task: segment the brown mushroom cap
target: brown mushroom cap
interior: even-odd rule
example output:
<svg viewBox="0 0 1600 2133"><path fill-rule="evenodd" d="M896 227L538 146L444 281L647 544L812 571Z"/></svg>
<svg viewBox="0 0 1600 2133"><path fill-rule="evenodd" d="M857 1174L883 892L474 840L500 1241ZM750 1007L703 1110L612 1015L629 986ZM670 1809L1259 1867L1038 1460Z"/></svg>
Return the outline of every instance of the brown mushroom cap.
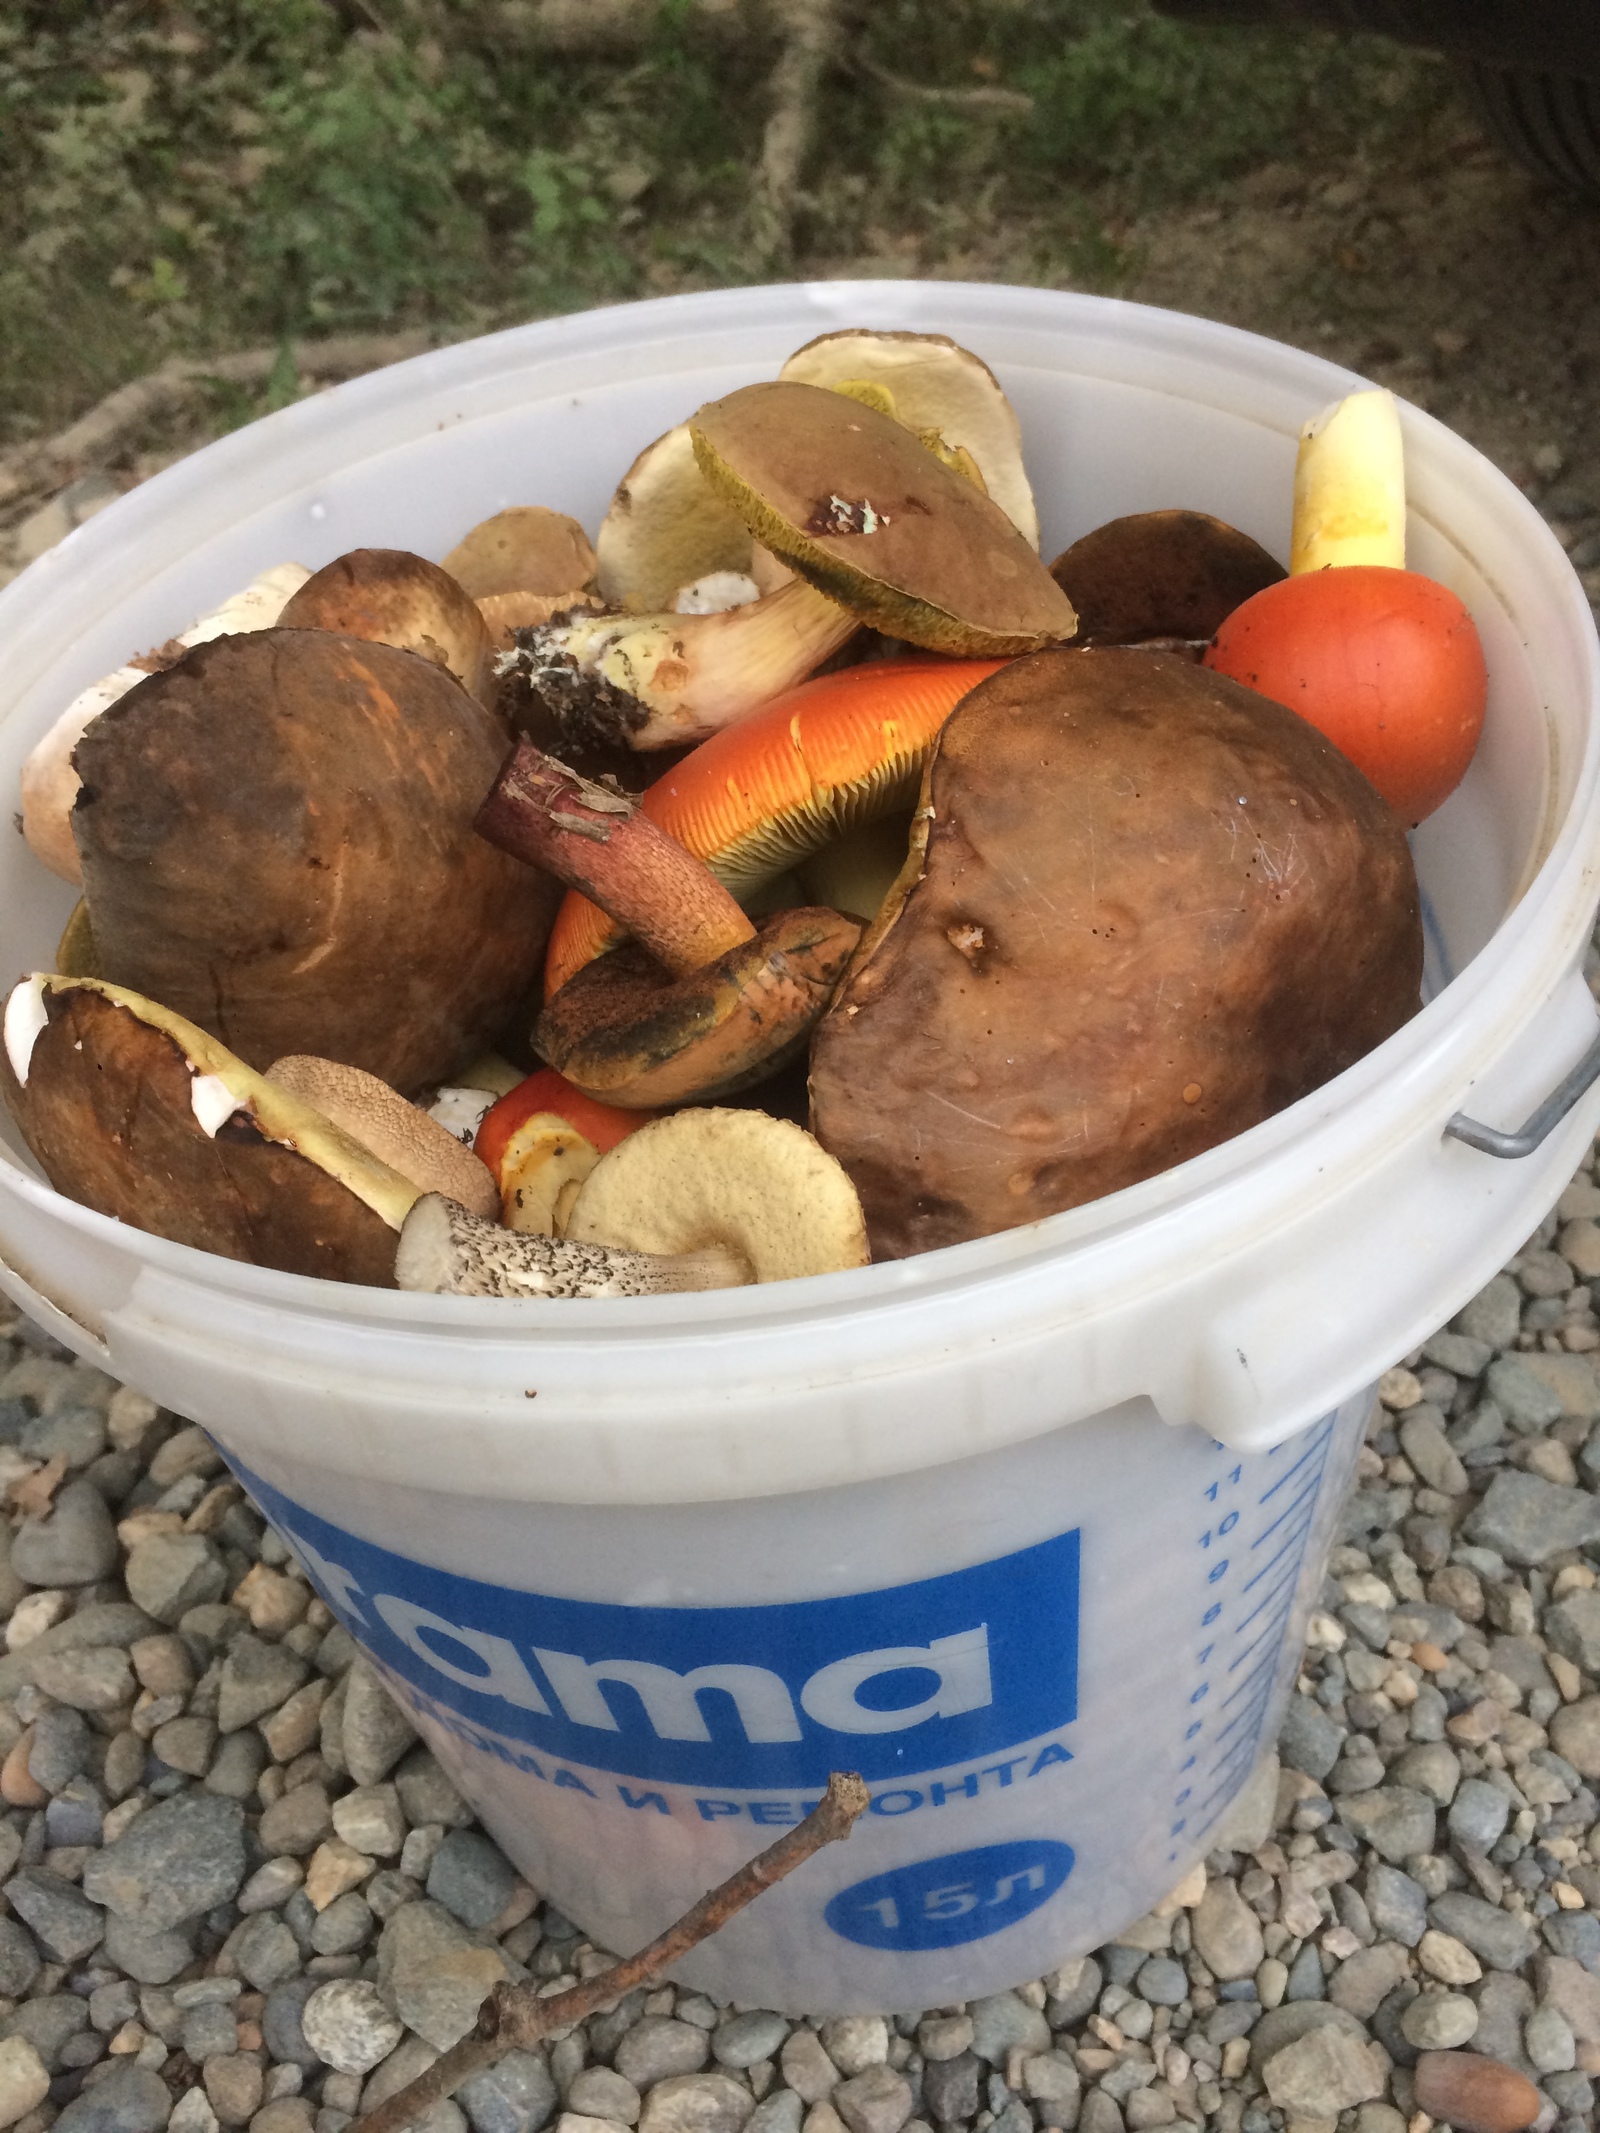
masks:
<svg viewBox="0 0 1600 2133"><path fill-rule="evenodd" d="M439 566L407 551L359 548L335 559L309 579L286 603L278 620L281 628L325 630L409 650L449 673L487 709L494 709L497 690L492 639L483 616L457 580Z"/></svg>
<svg viewBox="0 0 1600 2133"><path fill-rule="evenodd" d="M746 387L700 409L690 424L697 458L708 480L755 536L819 589L886 633L939 652L984 656L1023 652L1072 637L1077 622L1069 601L1001 508L934 455L900 422L866 404L816 385L776 382Z"/></svg>
<svg viewBox="0 0 1600 2133"><path fill-rule="evenodd" d="M289 1055L274 1062L264 1078L315 1109L422 1192L441 1192L481 1217L492 1218L499 1211L500 1195L486 1165L444 1126L379 1079L358 1068L308 1055Z"/></svg>
<svg viewBox="0 0 1600 2133"><path fill-rule="evenodd" d="M1152 640L1205 644L1235 607L1287 573L1256 541L1214 516L1189 510L1167 510L1122 516L1091 531L1056 558L1049 571L1079 612L1079 645L1129 645Z"/></svg>
<svg viewBox="0 0 1600 2133"><path fill-rule="evenodd" d="M397 1236L417 1189L301 1100L252 1072L205 1033L152 1002L95 981L48 976L23 982L39 989L38 1026L29 1046L8 1045L0 1055L0 1089L51 1184L69 1198L146 1232L252 1264L337 1280L391 1287ZM32 1001L21 1001L8 1013L8 1032L23 1024Z"/></svg>
<svg viewBox="0 0 1600 2133"><path fill-rule="evenodd" d="M1336 1074L1400 1026L1417 1009L1422 945L1416 880L1400 825L1358 771L1307 723L1257 694L1173 657L1132 650L1051 652L1009 665L966 697L944 728L926 781L918 850L812 1040L813 1128L862 1191L876 1256L896 1257L1014 1227L1146 1179L1263 1120Z"/></svg>
<svg viewBox="0 0 1600 2133"><path fill-rule="evenodd" d="M560 596L589 585L596 571L596 554L581 524L565 514L539 506L507 507L473 528L444 558L441 567L476 601L513 592Z"/></svg>
<svg viewBox="0 0 1600 2133"><path fill-rule="evenodd" d="M631 943L588 964L550 1000L532 1032L535 1051L586 1094L626 1109L648 1109L732 1095L765 1079L803 1046L860 936L859 923L827 909L800 909L782 913L749 939L689 975L674 978Z"/></svg>
<svg viewBox="0 0 1600 2133"><path fill-rule="evenodd" d="M471 819L506 750L500 726L440 668L393 648L307 628L221 638L140 684L93 724L76 753L84 785L73 813L100 974L166 1004L261 1070L287 1052L308 1052L362 1067L404 1092L444 1079L498 1037L535 981L558 887L477 838Z"/></svg>

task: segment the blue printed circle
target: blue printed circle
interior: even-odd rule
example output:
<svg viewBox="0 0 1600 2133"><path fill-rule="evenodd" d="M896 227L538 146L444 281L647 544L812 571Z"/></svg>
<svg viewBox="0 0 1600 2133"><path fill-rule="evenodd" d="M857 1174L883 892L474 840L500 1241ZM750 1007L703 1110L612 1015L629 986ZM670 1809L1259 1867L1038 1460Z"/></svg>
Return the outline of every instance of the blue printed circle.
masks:
<svg viewBox="0 0 1600 2133"><path fill-rule="evenodd" d="M1034 1912L1064 1884L1074 1865L1074 1851L1064 1843L1040 1839L1026 1839L934 1857L866 1879L836 1894L824 1909L825 1923L842 1938L862 1946L903 1951L944 1949L991 1936Z"/></svg>

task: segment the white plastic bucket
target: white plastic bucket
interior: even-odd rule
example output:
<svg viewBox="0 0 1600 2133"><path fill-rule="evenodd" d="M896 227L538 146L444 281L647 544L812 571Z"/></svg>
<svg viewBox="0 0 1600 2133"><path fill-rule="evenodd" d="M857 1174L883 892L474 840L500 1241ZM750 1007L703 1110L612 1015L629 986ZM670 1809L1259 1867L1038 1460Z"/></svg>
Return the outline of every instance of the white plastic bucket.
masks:
<svg viewBox="0 0 1600 2133"><path fill-rule="evenodd" d="M1431 1004L1375 1053L1282 1115L1158 1179L1042 1224L921 1258L780 1288L638 1302L511 1305L353 1289L250 1269L137 1234L55 1197L23 1157L0 1166L0 1280L45 1326L125 1379L211 1428L513 1858L586 1930L617 1949L635 1946L801 1811L829 1767L862 1768L875 1797L864 1823L681 1967L708 1990L794 2010L935 2006L1018 1981L1116 1931L1186 1872L1281 1718L1302 1621L1377 1374L1455 1311L1524 1239L1573 1171L1600 1116L1592 1093L1522 1162L1498 1162L1443 1135L1456 1111L1515 1127L1587 1049L1597 1020L1580 968L1597 897L1600 687L1591 617L1559 547L1520 494L1457 437L1407 410L1412 560L1468 601L1494 675L1487 737L1464 787L1415 839L1430 915ZM630 456L702 399L763 375L814 333L854 323L947 332L988 359L1017 404L1050 552L1117 512L1180 505L1217 512L1283 553L1298 425L1355 381L1319 359L1202 321L1087 298L1016 289L894 283L793 286L668 300L545 323L419 359L289 409L175 467L78 531L1 596L0 783L76 689L290 555L313 566L356 544L444 553L470 524L508 502L547 501L594 523ZM14 841L4 855L4 942L13 970L46 966L71 899Z"/></svg>

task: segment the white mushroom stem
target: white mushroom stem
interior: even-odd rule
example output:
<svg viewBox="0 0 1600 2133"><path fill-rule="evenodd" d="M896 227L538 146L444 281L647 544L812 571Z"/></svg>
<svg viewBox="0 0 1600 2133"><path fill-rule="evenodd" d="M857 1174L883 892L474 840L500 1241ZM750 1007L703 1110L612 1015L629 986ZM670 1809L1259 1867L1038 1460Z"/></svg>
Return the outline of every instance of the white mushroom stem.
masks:
<svg viewBox="0 0 1600 2133"><path fill-rule="evenodd" d="M478 1296L564 1299L650 1295L748 1285L750 1269L737 1254L720 1246L681 1255L665 1256L512 1231L476 1217L440 1194L427 1194L414 1204L403 1225L395 1265L396 1286L411 1292Z"/></svg>

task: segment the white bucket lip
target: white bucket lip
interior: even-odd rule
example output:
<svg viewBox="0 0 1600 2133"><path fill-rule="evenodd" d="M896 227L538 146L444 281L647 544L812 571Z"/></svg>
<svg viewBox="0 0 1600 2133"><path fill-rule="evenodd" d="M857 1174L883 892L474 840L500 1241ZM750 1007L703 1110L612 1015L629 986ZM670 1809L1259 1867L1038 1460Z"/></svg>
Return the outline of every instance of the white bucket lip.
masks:
<svg viewBox="0 0 1600 2133"><path fill-rule="evenodd" d="M1573 959L1580 910L1592 912L1600 836L1600 649L1583 591L1556 538L1528 500L1463 439L1418 408L1402 406L1407 438L1427 450L1438 471L1490 472L1531 553L1554 566L1581 642L1591 716L1567 811L1521 897L1472 964L1394 1036L1313 1094L1214 1149L1123 1191L1015 1230L860 1270L780 1285L681 1297L564 1303L416 1296L258 1269L143 1233L66 1200L0 1153L0 1183L38 1211L193 1287L230 1292L277 1312L482 1339L541 1348L737 1334L753 1323L825 1321L995 1286L1024 1271L1066 1266L1159 1217L1209 1201L1219 1210L1244 1173L1293 1154L1318 1170L1318 1142L1343 1166L1352 1159L1351 1118L1382 1087L1407 1089L1410 1115L1400 1132L1456 1109L1485 1049L1464 1036L1477 993L1501 981L1529 1011L1549 995ZM266 438L289 450L325 429L331 411L396 427L388 402L397 374L446 382L463 394L460 422L472 421L471 397L497 380L622 347L704 341L709 354L728 332L766 327L799 337L881 314L919 330L954 330L981 345L986 331L1081 337L1103 344L1103 360L1079 370L1137 384L1152 356L1143 335L1152 315L1165 321L1164 370L1178 354L1207 376L1209 400L1291 438L1318 403L1369 382L1318 356L1237 328L1119 299L985 283L862 281L788 284L660 298L541 321L424 354L286 408L174 465L90 521L0 592L0 630L41 672L60 643L49 582L56 571L102 567L165 526L171 501L222 493L239 474L259 467ZM1278 420L1261 410L1262 369L1289 361L1304 375L1305 407ZM153 540L149 571L121 576L119 597L129 597L173 560ZM1002 370L1028 367L1019 354L997 358Z"/></svg>

